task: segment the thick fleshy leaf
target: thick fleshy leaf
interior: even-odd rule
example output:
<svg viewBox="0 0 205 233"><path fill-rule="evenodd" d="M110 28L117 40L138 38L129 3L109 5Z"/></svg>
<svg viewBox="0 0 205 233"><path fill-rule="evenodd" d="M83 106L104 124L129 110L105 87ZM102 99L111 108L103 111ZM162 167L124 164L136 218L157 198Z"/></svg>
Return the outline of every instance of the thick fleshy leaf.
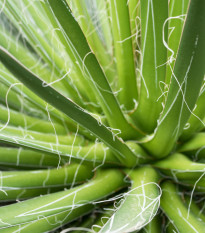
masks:
<svg viewBox="0 0 205 233"><path fill-rule="evenodd" d="M167 216L172 222L179 232L191 232L189 233L203 232L205 228L205 223L199 220L184 204L182 200L178 194L176 187L170 182L164 182L162 185L162 190L163 192L161 200L161 206L163 211L164 211Z"/></svg>
<svg viewBox="0 0 205 233"><path fill-rule="evenodd" d="M70 0L66 0L71 9L83 32L88 42L88 43L96 57L99 63L102 67L110 83L115 82L114 78L116 74L115 66L115 62L113 60L112 41L112 37L108 20L106 5L106 1L96 1L90 0L92 1ZM93 9L89 12L91 7ZM103 33L103 39L102 36L102 31ZM97 27L96 29L96 25L98 25Z"/></svg>
<svg viewBox="0 0 205 233"><path fill-rule="evenodd" d="M181 146L179 145L178 151L183 153L187 153L188 152L190 154L195 155L196 159L201 157L205 158L205 134L204 132L200 132L200 133L195 134L191 139L181 145Z"/></svg>
<svg viewBox="0 0 205 233"><path fill-rule="evenodd" d="M22 34L25 40L31 45L33 50L39 55L38 62L44 61L48 67L48 71L51 75L51 77L47 77L47 79L54 78L51 82L53 85L52 81L59 82L64 85L68 93L72 96L78 104L82 104L83 102L79 97L78 92L74 84L70 81L69 74L71 72L70 65L68 67L69 61L68 56L66 56L64 52L62 56L63 47L57 37L55 32L53 32L52 27L46 15L41 6L40 2L31 1L25 0L20 0L15 3L11 1L6 1L4 5L1 1L0 6L4 9L3 11L5 14L15 26ZM9 51L12 53L13 49L8 47ZM38 25L38 32L36 31L36 25ZM61 54L59 53L59 49L61 50ZM33 66L37 66L35 62ZM23 10L24 13L22 13L22 8ZM29 16L32 15L32 17ZM29 61L32 62L32 60Z"/></svg>
<svg viewBox="0 0 205 233"><path fill-rule="evenodd" d="M20 127L25 128L32 131L36 131L45 133L49 133L53 134L56 132L58 135L65 134L67 133L65 127L64 128L61 124L48 122L48 121L33 117L27 115L14 110L10 109L7 108L2 105L0 105L0 111L1 113L0 118L0 122L7 123L10 125Z"/></svg>
<svg viewBox="0 0 205 233"><path fill-rule="evenodd" d="M160 196L161 196L159 187L157 183L158 181L158 175L155 170L149 167L140 168L132 171L131 172L127 171L127 172L130 177L132 181L132 186L130 192L126 193L124 198L119 207L117 207L116 211L101 229L99 233L112 232L131 232L142 228L149 222L150 222L155 215L158 209L160 200Z"/></svg>
<svg viewBox="0 0 205 233"><path fill-rule="evenodd" d="M155 157L164 157L171 151L179 136L182 132L191 114L199 95L205 72L205 39L204 41L205 35L205 0L191 0L189 9L185 24L177 57L167 98L163 112L158 122L158 125L152 139L145 144L145 146Z"/></svg>
<svg viewBox="0 0 205 233"><path fill-rule="evenodd" d="M48 103L56 108L61 111L76 122L87 129L98 137L113 150L121 161L128 166L133 166L136 162L136 157L134 153L128 148L124 142L114 135L114 133L99 122L82 108L55 90L55 89L48 85L42 80L31 72L3 48L1 46L0 51L0 59L7 68L22 82L35 93L44 100L48 102Z"/></svg>
<svg viewBox="0 0 205 233"><path fill-rule="evenodd" d="M69 158L65 159L66 158L61 158L59 161L59 157L50 154L38 152L32 150L28 150L21 148L7 147L3 146L5 147L0 147L0 166L5 166L12 167L17 169L18 167L26 169L31 168L33 169L36 168L40 169L51 168L63 165L69 161Z"/></svg>
<svg viewBox="0 0 205 233"><path fill-rule="evenodd" d="M67 160L67 162L73 161L80 162L80 160L82 160L91 164L96 165L104 165L108 163L115 164L120 164L119 160L116 157L112 152L112 151L105 146L101 143L96 144L92 143L86 146L80 146L70 145L70 146L59 144L48 142L43 142L38 140L23 138L25 137L16 137L13 135L9 135L0 134L0 141L9 144L23 147L31 149L29 150L34 150L39 152L51 154L57 156L60 165L61 159L63 159ZM140 163L139 162L141 156L137 156L136 159L136 163ZM146 157L145 160L142 156L142 161L146 161Z"/></svg>
<svg viewBox="0 0 205 233"><path fill-rule="evenodd" d="M1 188L3 189L34 188L34 187L39 188L46 188L51 187L66 186L69 184L74 184L80 182L86 181L88 179L92 178L93 174L91 167L83 165L77 164L71 164L58 169L44 169L40 170L20 171L4 171L0 173L1 183Z"/></svg>
<svg viewBox="0 0 205 233"><path fill-rule="evenodd" d="M93 210L95 206L91 205L86 205L81 207L70 210L59 212L61 213L54 214L48 217L39 219L38 220L18 225L13 226L10 226L6 228L2 228L1 231L3 233L11 233L18 232L20 231L21 233L36 232L41 233L50 232L55 231L53 232L58 232L58 230L57 229L61 227L67 223L73 221L79 217L79 216L83 216L87 214Z"/></svg>
<svg viewBox="0 0 205 233"><path fill-rule="evenodd" d="M92 178L93 174L91 167L83 165L77 164L70 164L70 165L57 169L38 170L20 171L4 171L0 173L1 182L1 186L0 201L8 201L24 199L30 198L51 192L57 191L61 191L65 188L69 188L69 187L85 181L88 179Z"/></svg>
<svg viewBox="0 0 205 233"><path fill-rule="evenodd" d="M187 123L187 127L185 127L182 134L180 138L184 141L185 140L189 139L195 133L201 130L205 127L205 120L204 122L205 112L204 106L205 100L205 90L204 87L197 101L194 109L193 112L190 117Z"/></svg>
<svg viewBox="0 0 205 233"><path fill-rule="evenodd" d="M198 218L205 222L205 216L203 212L202 212L200 208L195 201L194 199L193 201L192 197L190 198L189 196L185 196L186 206L188 206L189 209L190 207L190 211Z"/></svg>
<svg viewBox="0 0 205 233"><path fill-rule="evenodd" d="M109 124L112 128L116 128L120 130L120 136L125 139L141 137L143 135L137 129L130 125L124 116L122 112L115 96L111 89L106 77L97 60L95 56L91 50L83 33L80 27L75 19L72 14L70 9L65 0L60 0L56 2L55 0L48 0L48 4L51 8L55 17L59 24L60 28L65 34L66 42L65 47L69 46L69 51L72 52L72 56L75 57L76 62L79 66L84 72L87 77L87 81L94 91L98 101L106 117ZM69 21L69 24L65 23Z"/></svg>
<svg viewBox="0 0 205 233"><path fill-rule="evenodd" d="M58 78L52 70L44 64L40 57L33 53L29 51L27 47L23 44L21 40L17 40L16 35L15 36L13 32L12 34L12 29L14 30L11 25L7 22L4 23L2 17L0 17L1 21L0 30L0 42L1 46L10 51L10 53L22 62L25 66L38 75L47 82L52 84L56 89L62 92L67 95L68 95L68 91L65 87L61 82L60 80L57 81ZM3 77L4 75L5 68L1 68L0 72ZM9 27L10 25L11 29Z"/></svg>
<svg viewBox="0 0 205 233"><path fill-rule="evenodd" d="M1 219L0 228L8 228L17 225L23 224L38 220L45 219L49 218L51 216L62 213L67 211L72 217L72 213L75 209L82 208L87 212L87 205L93 205L92 203L109 195L113 193L117 189L121 188L125 185L124 178L123 174L119 171L113 170L108 170L106 171L99 171L97 175L94 179L89 182L85 184L72 189L43 196L32 199L22 202L5 206L0 208L0 217ZM52 229L50 224L48 221L46 225L47 229ZM37 228L34 232L39 231L41 230ZM33 224L38 228L38 221L37 224ZM63 216L62 221L65 216Z"/></svg>
<svg viewBox="0 0 205 233"><path fill-rule="evenodd" d="M75 132L78 130L79 134L81 134L92 140L93 138L88 131L79 126L79 128L73 120L69 118L61 112L47 103L37 95L34 93L21 83L2 65L0 71L0 86L1 90L0 95L0 103L8 107L19 111L27 114L28 115L34 116L39 118L46 119L49 121L58 122L63 125L66 131L70 131ZM101 116L95 113L94 115L97 119L101 121Z"/></svg>
<svg viewBox="0 0 205 233"><path fill-rule="evenodd" d="M154 0L143 0L140 2L141 6L141 47L140 88L139 103L137 107L136 113L134 113L137 125L146 132L151 133L153 132L157 125L157 121L162 110L162 106L163 98L161 97L163 92L163 82L165 81L166 73L166 67L167 51L164 45L164 41L167 41L167 33L168 27L163 25L168 16L168 1Z"/></svg>
<svg viewBox="0 0 205 233"><path fill-rule="evenodd" d="M28 199L37 197L43 195L52 194L50 193L62 191L65 189L65 186L59 186L61 187L45 188L35 188L37 187L27 189L25 188L21 188L5 189L1 188L0 197L0 202L1 204L11 202L22 201Z"/></svg>
<svg viewBox="0 0 205 233"><path fill-rule="evenodd" d="M183 154L175 153L168 157L163 160L156 162L154 166L155 166L161 170L162 170L163 173L173 176L173 178L177 180L178 178L179 180L190 179L197 180L205 171L205 164L203 163L192 162L191 160L184 155Z"/></svg>
<svg viewBox="0 0 205 233"><path fill-rule="evenodd" d="M132 39L130 26L130 22L128 5L126 0L116 1L118 0L111 0L110 5L112 29L114 42L114 54L116 61L118 81L117 85L119 92L118 97L120 104L124 105L125 109L129 110L133 110L138 97L138 93L137 86L135 70L134 55L132 44Z"/></svg>
<svg viewBox="0 0 205 233"><path fill-rule="evenodd" d="M166 21L165 23L168 24L169 28L169 36L168 43L164 45L168 48L168 57L167 68L166 79L166 83L169 84L171 79L172 74L174 65L176 60L178 50L183 30L183 28L186 17L187 10L190 0L170 0L169 3L169 17Z"/></svg>
<svg viewBox="0 0 205 233"><path fill-rule="evenodd" d="M53 144L70 145L78 145L78 146L86 144L83 138L83 137L74 134L62 135L57 135L54 130L54 133L52 134L42 133L40 132L32 131L18 127L8 126L6 123L5 125L1 124L0 125L0 135L8 136L14 139L15 140L22 139L30 141L35 140L33 141L38 141L45 142Z"/></svg>
<svg viewBox="0 0 205 233"><path fill-rule="evenodd" d="M133 44L133 48L136 49L140 49L138 48L140 37L139 33L140 31L140 0L129 0L128 3L129 11L130 25L132 37ZM137 52L139 52L138 50Z"/></svg>
<svg viewBox="0 0 205 233"><path fill-rule="evenodd" d="M163 232L163 228L162 219L160 215L160 213L158 213L152 220L152 221L147 224L142 230L142 231L139 232L141 233L156 233Z"/></svg>

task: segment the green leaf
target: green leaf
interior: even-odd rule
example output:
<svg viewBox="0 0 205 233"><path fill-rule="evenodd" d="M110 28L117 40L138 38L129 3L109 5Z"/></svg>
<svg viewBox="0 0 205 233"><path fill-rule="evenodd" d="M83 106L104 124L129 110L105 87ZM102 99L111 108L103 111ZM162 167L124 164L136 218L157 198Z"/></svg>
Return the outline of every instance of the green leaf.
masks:
<svg viewBox="0 0 205 233"><path fill-rule="evenodd" d="M170 182L164 182L161 187L163 192L161 200L161 205L162 209L165 213L167 216L172 222L179 232L188 232L190 233L203 232L205 227L205 223L201 221L191 212L189 212L188 208L185 206L177 191L175 185Z"/></svg>
<svg viewBox="0 0 205 233"><path fill-rule="evenodd" d="M82 160L89 163L89 164L93 164L93 166L99 165L100 166L108 164L116 165L124 165L125 167L124 163L121 164L114 154L113 155L112 151L107 148L101 143L96 144L92 143L91 143L87 146L78 146L70 145L70 146L48 142L43 142L38 140L23 138L25 137L16 137L12 135L7 134L9 135L0 134L0 141L11 144L17 146L21 146L27 148L31 150L37 150L35 151L51 154L57 156L59 160L59 165L62 158L68 161L69 163L72 159L72 161L79 162ZM136 163L144 162L148 161L142 157L141 161L139 154L136 158Z"/></svg>
<svg viewBox="0 0 205 233"><path fill-rule="evenodd" d="M88 163L92 165L93 163L93 167L98 166L106 166L110 164L113 166L128 166L119 161L111 150L102 143L90 143L87 145L81 146L83 145L75 145L74 141L71 145L66 145L42 141L26 138L22 136L10 134L7 131L7 134L0 134L0 141L11 144L16 146L20 146L31 149L46 153L46 161L49 157L47 159L47 154L51 154L57 156L58 162L55 159L56 165L60 165L63 161L63 163L74 161L78 162L81 160ZM136 157L135 158L134 164L130 163L133 161L128 160L131 167L134 165L147 163L147 162L152 160L142 148L138 145L129 141L127 145L131 148L132 153L134 153ZM37 158L33 161L28 162L38 167L36 159L40 158L42 162L44 157L42 154L36 154ZM17 161L19 161L19 157L13 154L12 155L11 165ZM23 161L27 161L23 154ZM5 162L9 162L6 159ZM27 153L30 154L32 155L32 153ZM19 155L20 157L20 150Z"/></svg>
<svg viewBox="0 0 205 233"><path fill-rule="evenodd" d="M109 2L105 0L101 1L94 1L96 0L92 1L97 4L96 5L97 10L96 12L99 22L103 36L103 43L105 44L106 48L106 54L109 54L113 59L113 40L111 28L110 15L109 6ZM109 79L110 76L108 72L110 72L109 69L115 69L111 72L115 73L115 75L113 78L116 78L116 69L115 65L116 65L114 59L108 67L107 66L108 71L105 70L106 75L108 78L110 85L112 85L111 83L112 81L116 82L115 81L114 79L112 80ZM112 67L113 66L115 67Z"/></svg>
<svg viewBox="0 0 205 233"><path fill-rule="evenodd" d="M40 57L32 51L32 52L23 44L21 40L17 40L16 36L12 34L12 28L9 32L7 28L9 26L4 24L3 22L0 26L0 43L2 47L9 50L9 52L25 65L28 68L33 72L38 75L47 82L52 84L56 89L68 95L68 91L62 83L61 81L56 81L58 78L52 70L44 64ZM4 72L2 72L6 70L2 68L1 72L3 75L1 76L4 76Z"/></svg>
<svg viewBox="0 0 205 233"><path fill-rule="evenodd" d="M80 106L85 107L88 109L92 109L95 113L97 110L97 112L101 111L99 104L97 102L95 94L92 89L89 85L87 79L85 75L84 68L80 67L78 62L76 60L75 56L72 51L72 49L68 44L66 36L64 36L64 32L59 27L59 23L57 19L54 16L47 1L45 1L40 3L43 7L48 18L48 20L52 25L55 30L58 42L62 44L63 48L55 48L57 49L57 53L62 53L60 52L64 51L63 58L66 59L66 66L61 68L63 70L67 70L69 66L69 77L70 81L68 80L72 86L76 89L78 94L81 99L82 105ZM61 65L60 63L59 66Z"/></svg>
<svg viewBox="0 0 205 233"><path fill-rule="evenodd" d="M90 47L103 69L110 83L114 82L115 74L115 64L113 60L112 47L112 36L110 30L110 26L108 20L106 5L105 1L92 1L92 0L88 2L79 0L66 0L71 8L72 12L77 20L87 40ZM94 8L90 14L88 11L89 8ZM95 17L95 21L91 20ZM103 35L101 31L101 30L103 30Z"/></svg>
<svg viewBox="0 0 205 233"><path fill-rule="evenodd" d="M195 133L203 129L205 126L204 117L205 119L205 111L204 107L205 99L205 89L203 89L202 92L199 97L197 101L194 109L187 123L187 127L184 129L182 134L180 138L184 141L185 140L189 139Z"/></svg>
<svg viewBox="0 0 205 233"><path fill-rule="evenodd" d="M33 117L27 115L11 109L9 109L1 105L0 106L0 110L1 114L0 117L0 121L5 123L7 122L10 124L8 125L16 126L28 129L28 130L54 134L56 132L58 135L65 134L67 133L65 127L57 123L53 123L49 122L48 121Z"/></svg>
<svg viewBox="0 0 205 233"><path fill-rule="evenodd" d="M205 216L198 205L196 204L195 200L192 199L192 197L186 196L185 195L186 204L192 213L198 218L205 222Z"/></svg>
<svg viewBox="0 0 205 233"><path fill-rule="evenodd" d="M83 165L77 164L70 164L70 165L57 169L38 170L20 171L15 171L7 172L9 171L4 171L0 173L1 182L1 186L0 201L15 201L16 199L20 200L42 195L44 194L48 194L51 192L61 191L65 188L69 188L69 187L90 179L93 175L91 167Z"/></svg>
<svg viewBox="0 0 205 233"><path fill-rule="evenodd" d="M130 26L130 22L128 5L126 0L116 1L118 0L111 0L110 3L112 29L113 33L114 45L114 54L116 61L118 80L117 86L119 91L118 97L120 104L124 105L125 109L129 110L133 110L138 97L138 93L136 79L135 68L134 57L134 53L132 45L132 39Z"/></svg>
<svg viewBox="0 0 205 233"><path fill-rule="evenodd" d="M201 194L204 194L205 190L205 179L202 175L197 181L195 180L193 180L189 179L191 180L186 179L188 180L183 180L183 184L181 181L180 185L181 184L193 192Z"/></svg>
<svg viewBox="0 0 205 233"><path fill-rule="evenodd" d="M163 231L163 227L162 220L159 212L152 220L152 221L147 224L143 229L141 233L158 233Z"/></svg>
<svg viewBox="0 0 205 233"><path fill-rule="evenodd" d="M161 170L161 171L167 175L169 175L173 176L173 178L177 180L177 179L181 180L188 179L192 179L197 180L205 171L205 164L203 163L197 163L192 161L188 158L182 154L176 153L160 161L155 163L154 166L155 166Z"/></svg>
<svg viewBox="0 0 205 233"><path fill-rule="evenodd" d="M72 212L76 209L85 207L84 210L86 213L86 205L92 205L93 201L99 200L113 193L117 189L121 188L125 185L124 178L123 174L119 171L113 170L108 170L106 171L99 171L96 177L88 183L69 190L59 192L39 197L22 202L6 206L0 208L0 217L1 219L0 228L10 227L13 226L30 222L43 219L48 218L53 215L59 214L67 211L72 217ZM52 229L49 223L48 221L46 225L47 229ZM38 228L38 221L37 224L33 224ZM61 221L64 219L62 217ZM100 188L103 187L103 189Z"/></svg>
<svg viewBox="0 0 205 233"><path fill-rule="evenodd" d="M185 153L190 151L194 152L192 151L197 151L197 149L199 153L201 149L201 151L204 150L205 140L205 134L204 132L200 132L196 134L191 138L191 139L181 145L181 146L179 145L178 151L181 152L185 152Z"/></svg>
<svg viewBox="0 0 205 233"><path fill-rule="evenodd" d="M91 167L83 165L77 164L71 164L61 168L55 169L30 170L28 171L2 171L0 174L1 184L1 188L5 190L5 189L26 188L47 188L52 187L67 186L70 184L74 185L76 183L82 182L87 180L88 179L92 178L93 174Z"/></svg>
<svg viewBox="0 0 205 233"><path fill-rule="evenodd" d="M189 118L197 100L205 73L205 39L204 41L205 35L205 1L201 0L191 0L189 9L181 41L177 58L174 69L174 71L168 93L168 95L163 112L159 120L157 128L152 139L143 145L156 157L164 157L171 151Z"/></svg>
<svg viewBox="0 0 205 233"><path fill-rule="evenodd" d="M170 0L169 3L169 17L166 21L166 25L167 23L169 27L169 35L168 44L166 45L168 49L168 61L167 65L166 82L168 85L170 82L173 71L174 66L176 59L179 46L181 37L182 35L184 23L186 16L187 10L190 0Z"/></svg>
<svg viewBox="0 0 205 233"><path fill-rule="evenodd" d="M43 112L42 108L38 108L38 101L37 103L36 101L34 105L35 98L34 97L32 101L26 94L21 92L22 85L16 83L20 83L18 82L11 84L4 84L4 79L3 82L0 76L0 90L1 88L0 97L0 103L10 109L10 108L24 113L28 115L35 116L39 118L46 119L45 110ZM41 100L42 106L44 106L42 100ZM22 100L23 102L23 108L22 105ZM40 99L41 98L38 98L36 99ZM4 77L7 78L7 76Z"/></svg>
<svg viewBox="0 0 205 233"><path fill-rule="evenodd" d="M56 120L62 120L63 117L61 113L55 109L52 108L46 103L38 96L21 83L1 64L0 73L0 85L1 89L0 96L4 105L7 105L7 101L8 102L8 106L12 108L21 112L24 111L29 115L35 116L35 115L39 117L39 118L48 119L48 110L50 114ZM22 105L22 101L23 103L23 108Z"/></svg>
<svg viewBox="0 0 205 233"><path fill-rule="evenodd" d="M97 104L95 98L89 99L90 95L94 96L92 92L89 91L87 96L79 80L79 76L82 76L82 73L76 72L76 64L72 64L72 62L65 50L58 37L58 30L54 30L46 14L39 1L33 1L32 3L28 0L22 0L15 4L11 1L7 1L4 7L4 12L9 19L22 34L23 39L28 42L34 52L38 54L38 63L42 61L46 65L48 69L48 73L46 75L51 72L51 76L47 76L45 80L50 79L49 83L59 86L58 83L64 86L63 90L67 90L66 92L68 96L72 98L75 102L81 106L85 107L86 104L87 109L93 109ZM90 101L93 101L94 105L89 105ZM36 30L36 25L38 25L38 33ZM22 14L22 9L23 7L24 14ZM35 62L34 66L35 68L36 64ZM17 22L21 22L20 24Z"/></svg>
<svg viewBox="0 0 205 233"><path fill-rule="evenodd" d="M27 189L21 188L7 189L3 189L2 187L0 194L0 202L1 204L4 203L20 201L36 197L42 195L44 195L49 194L55 192L62 191L66 188L63 186L62 187L46 188L31 188Z"/></svg>
<svg viewBox="0 0 205 233"><path fill-rule="evenodd" d="M130 176L132 184L131 190L125 194L125 198L121 203L119 207L117 207L116 211L101 229L99 233L110 232L131 232L143 228L146 224L152 220L157 211L159 206L160 196L161 196L158 184L155 182L158 182L158 175L155 170L149 167L140 168L132 171L127 171L128 176Z"/></svg>
<svg viewBox="0 0 205 233"><path fill-rule="evenodd" d="M51 106L34 93L21 83L9 72L5 68L0 70L0 74L2 70L2 76L0 75L0 86L1 90L0 95L0 100L5 106L8 103L9 108L12 108L21 112L24 112L29 115L49 120L49 114L52 121L56 121L64 125L65 129L74 132L78 130L80 134L81 134L92 140L94 139L86 130L79 127L79 131L75 123L70 119L59 111ZM97 113L93 115L100 120L102 119ZM43 82L45 86L49 83L46 84ZM23 107L21 106L23 101Z"/></svg>
<svg viewBox="0 0 205 233"><path fill-rule="evenodd" d="M81 207L73 209L72 212L70 209L56 214L51 215L51 216L27 223L22 224L11 227L13 226L11 226L7 228L2 228L1 231L3 233L8 233L19 232L23 233L34 232L43 233L55 230L54 231L69 222L73 221L80 216L86 215L94 209L94 205L86 205Z"/></svg>
<svg viewBox="0 0 205 233"><path fill-rule="evenodd" d="M162 103L163 99L161 98L163 91L163 82L165 81L166 71L166 67L167 51L164 44L164 41L167 41L167 32L168 28L167 25L163 26L168 16L168 1L154 0L142 0L141 3L141 53L140 82L140 90L139 103L135 114L137 126L142 130L148 133L152 133L157 125L157 121L162 110Z"/></svg>
<svg viewBox="0 0 205 233"><path fill-rule="evenodd" d="M4 49L0 46L0 59L7 68L22 82L35 93L44 100L48 102L48 103L56 108L61 111L76 122L87 129L98 137L115 152L119 160L127 166L133 166L136 162L137 157L126 145L125 143L113 134L113 132L108 129L89 114L69 99L65 97L50 86L45 84L43 80L42 80L32 73Z"/></svg>
<svg viewBox="0 0 205 233"><path fill-rule="evenodd" d="M140 0L129 0L128 3L129 11L130 25L132 38L133 46L134 49L140 49L137 46L139 45L140 37L138 33L139 33L140 27ZM136 55L137 57L137 54Z"/></svg>
<svg viewBox="0 0 205 233"><path fill-rule="evenodd" d="M0 135L8 136L18 141L18 139L22 139L30 141L36 141L45 142L53 144L70 145L84 146L85 142L84 138L78 135L71 134L67 135L60 135L54 134L55 132L55 130L53 134L49 134L33 131L32 131L25 129L0 124Z"/></svg>
<svg viewBox="0 0 205 233"><path fill-rule="evenodd" d="M0 162L1 166L3 165L8 166L12 166L29 168L47 168L56 167L59 165L64 165L68 160L69 159L62 158L59 162L59 157L54 156L46 153L42 153L31 150L27 150L22 148L4 147L0 147Z"/></svg>
<svg viewBox="0 0 205 233"><path fill-rule="evenodd" d="M125 118L115 97L106 78L104 73L101 68L95 56L90 49L85 37L77 22L73 16L65 0L60 0L57 2L54 0L48 0L48 3L52 10L55 16L59 23L61 30L63 30L67 41L67 46L69 46L78 64L88 77L87 81L94 91L99 103L102 108L105 115L111 127L119 129L121 132L120 136L124 138L124 139L128 139L132 137L137 137L142 135L129 124ZM65 23L69 21L69 24Z"/></svg>

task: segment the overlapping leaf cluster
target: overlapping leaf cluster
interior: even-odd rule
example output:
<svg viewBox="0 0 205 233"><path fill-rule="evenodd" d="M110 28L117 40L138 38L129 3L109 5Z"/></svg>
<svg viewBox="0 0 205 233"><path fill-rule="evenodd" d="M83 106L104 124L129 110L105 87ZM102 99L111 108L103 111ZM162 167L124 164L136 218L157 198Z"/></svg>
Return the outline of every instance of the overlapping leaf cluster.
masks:
<svg viewBox="0 0 205 233"><path fill-rule="evenodd" d="M6 232L139 232L203 232L205 222L203 196L205 189L205 152L205 110L204 106L205 98L204 84L205 66L205 0L119 0L104 0L100 1L88 0L18 0L0 0L0 7L0 186L0 232Z"/></svg>

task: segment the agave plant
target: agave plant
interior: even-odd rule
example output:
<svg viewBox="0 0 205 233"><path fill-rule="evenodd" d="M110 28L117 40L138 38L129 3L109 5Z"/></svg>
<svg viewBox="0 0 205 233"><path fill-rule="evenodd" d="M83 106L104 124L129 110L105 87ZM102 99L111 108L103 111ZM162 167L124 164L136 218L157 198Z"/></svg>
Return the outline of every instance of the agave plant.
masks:
<svg viewBox="0 0 205 233"><path fill-rule="evenodd" d="M117 232L196 232L203 233L205 228L204 202L205 182L205 110L204 106L205 100L205 0L40 0L0 0L0 147L1 188L0 197L0 229L1 233L14 232Z"/></svg>

